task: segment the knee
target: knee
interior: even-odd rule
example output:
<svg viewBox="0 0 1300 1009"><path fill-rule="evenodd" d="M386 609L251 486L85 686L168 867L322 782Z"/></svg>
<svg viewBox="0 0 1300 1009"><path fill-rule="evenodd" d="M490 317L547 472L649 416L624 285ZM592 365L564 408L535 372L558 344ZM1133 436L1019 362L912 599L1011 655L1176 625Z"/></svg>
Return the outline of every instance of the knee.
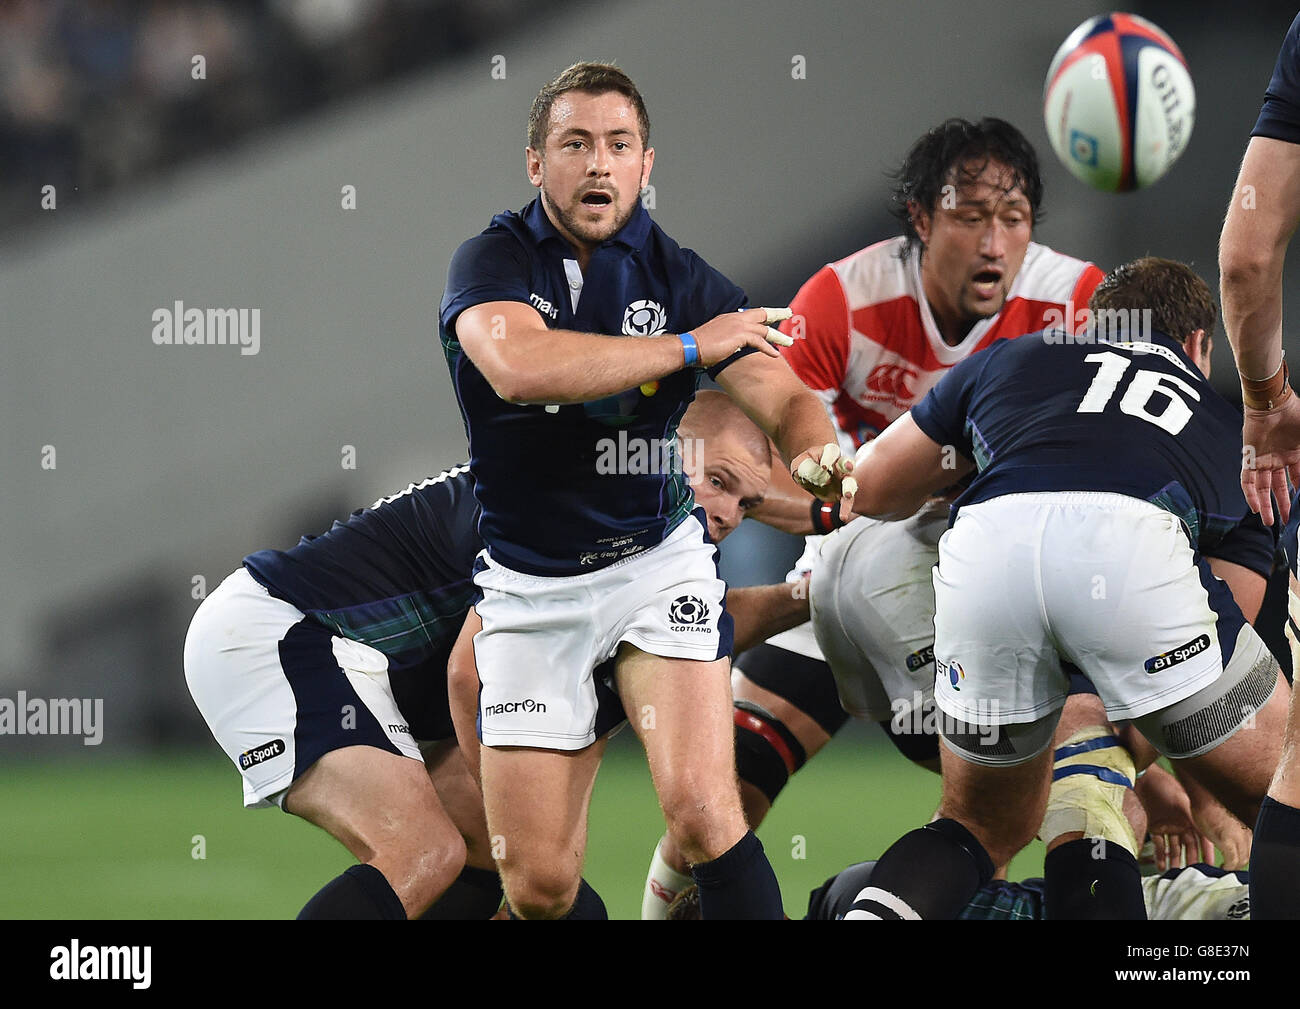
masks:
<svg viewBox="0 0 1300 1009"><path fill-rule="evenodd" d="M571 909L576 898L580 882L577 872L567 872L557 866L509 866L503 863L500 868L504 888L509 905L517 917L525 919L555 919L563 917Z"/></svg>
<svg viewBox="0 0 1300 1009"><path fill-rule="evenodd" d="M705 783L692 776L678 776L659 790L669 834L682 853L692 863L712 860L725 852L747 828L734 779L728 788L721 783Z"/></svg>
<svg viewBox="0 0 1300 1009"><path fill-rule="evenodd" d="M416 916L432 905L455 880L465 866L467 851L465 842L457 831L443 831L417 849L398 853L392 861L394 871L401 874L412 907L416 909L411 916Z"/></svg>

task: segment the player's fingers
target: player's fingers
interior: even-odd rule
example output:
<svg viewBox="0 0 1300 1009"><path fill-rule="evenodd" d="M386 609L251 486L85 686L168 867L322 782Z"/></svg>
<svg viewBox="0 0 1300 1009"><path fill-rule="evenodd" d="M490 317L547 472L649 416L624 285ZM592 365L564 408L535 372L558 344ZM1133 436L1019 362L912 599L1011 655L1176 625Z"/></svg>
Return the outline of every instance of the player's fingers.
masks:
<svg viewBox="0 0 1300 1009"><path fill-rule="evenodd" d="M1155 860L1157 869L1162 872L1169 868L1167 860L1167 846L1164 834L1153 834L1152 838Z"/></svg>
<svg viewBox="0 0 1300 1009"><path fill-rule="evenodd" d="M1256 477L1257 471L1250 469L1243 468L1241 476L1241 486L1247 503L1252 512L1260 515L1261 519L1266 525L1271 524L1271 515L1265 516L1261 511L1259 494L1256 484Z"/></svg>
<svg viewBox="0 0 1300 1009"><path fill-rule="evenodd" d="M770 357L780 358L780 351L767 340L767 327L758 327L756 332L752 331L744 333L744 343L736 349L737 354L745 346L751 346Z"/></svg>
<svg viewBox="0 0 1300 1009"><path fill-rule="evenodd" d="M776 328L766 327L765 339L770 343L777 346L788 347L793 345L794 341L792 338L782 333Z"/></svg>
<svg viewBox="0 0 1300 1009"><path fill-rule="evenodd" d="M1199 861L1211 865L1215 865L1215 847L1213 842L1208 838L1202 836L1201 840Z"/></svg>
<svg viewBox="0 0 1300 1009"><path fill-rule="evenodd" d="M1285 524L1289 516L1290 504L1290 494L1287 480L1288 474L1288 469L1285 465L1273 470L1271 474L1272 492L1276 501L1281 521Z"/></svg>
<svg viewBox="0 0 1300 1009"><path fill-rule="evenodd" d="M797 481L807 487L821 487L829 483L829 475L811 456L802 460L797 467L794 474Z"/></svg>
<svg viewBox="0 0 1300 1009"><path fill-rule="evenodd" d="M840 518L842 522L848 522L853 515L853 502L858 489L857 481L852 476L845 476L841 483Z"/></svg>
<svg viewBox="0 0 1300 1009"><path fill-rule="evenodd" d="M774 308L769 307L760 309L765 313L765 322L769 324L778 323L790 319L793 315L791 308L787 307Z"/></svg>

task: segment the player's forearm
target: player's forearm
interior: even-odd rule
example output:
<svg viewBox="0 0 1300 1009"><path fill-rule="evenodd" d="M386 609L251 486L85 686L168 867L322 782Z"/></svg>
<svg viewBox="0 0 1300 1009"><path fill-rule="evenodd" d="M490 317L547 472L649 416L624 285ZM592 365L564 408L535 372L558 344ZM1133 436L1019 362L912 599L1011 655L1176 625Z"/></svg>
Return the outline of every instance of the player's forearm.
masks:
<svg viewBox="0 0 1300 1009"><path fill-rule="evenodd" d="M536 403L559 404L580 403L616 394L676 372L685 366L684 344L674 335L651 337L614 337L563 330L537 330L524 334L506 334L478 366L498 394L508 402L520 404Z"/></svg>
<svg viewBox="0 0 1300 1009"><path fill-rule="evenodd" d="M815 499L796 484L790 475L789 470L777 452L774 452L769 484L762 503L748 512L746 516L787 533L797 535L811 535L814 531L811 520L811 507Z"/></svg>
<svg viewBox="0 0 1300 1009"><path fill-rule="evenodd" d="M734 620L734 651L738 654L760 643L769 637L804 623L809 619L809 604L806 579L799 582L729 589L727 596L727 608Z"/></svg>
<svg viewBox="0 0 1300 1009"><path fill-rule="evenodd" d="M1276 372L1281 360L1282 334L1282 276L1284 248L1262 255L1260 250L1242 247L1244 240L1229 235L1232 214L1225 229L1220 251L1221 293L1224 326L1240 373L1250 379L1264 379Z"/></svg>
<svg viewBox="0 0 1300 1009"><path fill-rule="evenodd" d="M768 432L787 464L803 452L831 443L838 443L837 434L827 415L825 408L816 395L805 387L801 386L787 397L782 408L775 415L775 430Z"/></svg>
<svg viewBox="0 0 1300 1009"><path fill-rule="evenodd" d="M1248 145L1221 234L1219 256L1224 324L1240 372L1249 379L1265 379L1278 368L1281 358L1281 279L1286 250L1300 220L1300 145L1257 136Z"/></svg>

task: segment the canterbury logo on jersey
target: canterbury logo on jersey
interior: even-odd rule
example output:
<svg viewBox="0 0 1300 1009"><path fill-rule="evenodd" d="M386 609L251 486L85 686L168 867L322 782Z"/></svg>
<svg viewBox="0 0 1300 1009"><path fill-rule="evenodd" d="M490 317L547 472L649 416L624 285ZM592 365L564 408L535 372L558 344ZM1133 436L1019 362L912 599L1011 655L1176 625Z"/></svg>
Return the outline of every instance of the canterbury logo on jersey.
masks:
<svg viewBox="0 0 1300 1009"><path fill-rule="evenodd" d="M865 398L870 401L889 400L901 403L911 403L916 396L908 383L916 381L919 376L914 369L898 364L882 364L875 367L867 376Z"/></svg>

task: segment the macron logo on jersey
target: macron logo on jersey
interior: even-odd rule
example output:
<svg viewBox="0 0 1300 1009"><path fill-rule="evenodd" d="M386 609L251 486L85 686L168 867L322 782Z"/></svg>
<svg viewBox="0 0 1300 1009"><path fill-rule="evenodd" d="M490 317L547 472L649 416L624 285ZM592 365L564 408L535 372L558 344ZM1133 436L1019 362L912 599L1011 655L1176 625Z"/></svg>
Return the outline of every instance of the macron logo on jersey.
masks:
<svg viewBox="0 0 1300 1009"><path fill-rule="evenodd" d="M540 312L546 315L553 320L558 319L558 310L555 305L548 300L535 293L530 293L529 298L529 302Z"/></svg>

